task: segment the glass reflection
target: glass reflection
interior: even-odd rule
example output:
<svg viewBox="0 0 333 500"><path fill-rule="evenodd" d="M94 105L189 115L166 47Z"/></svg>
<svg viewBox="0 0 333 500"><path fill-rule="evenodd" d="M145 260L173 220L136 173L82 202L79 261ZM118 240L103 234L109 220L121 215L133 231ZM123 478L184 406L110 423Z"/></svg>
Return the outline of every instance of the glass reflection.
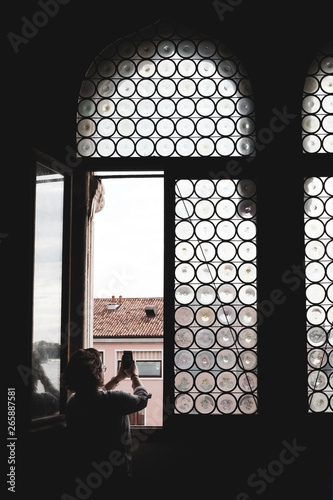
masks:
<svg viewBox="0 0 333 500"><path fill-rule="evenodd" d="M32 418L37 418L54 415L59 412L60 380L60 358L61 324L62 274L63 224L63 210L64 180L63 176L38 163L36 171L35 239L33 305L33 338L32 371L33 380L32 389Z"/></svg>

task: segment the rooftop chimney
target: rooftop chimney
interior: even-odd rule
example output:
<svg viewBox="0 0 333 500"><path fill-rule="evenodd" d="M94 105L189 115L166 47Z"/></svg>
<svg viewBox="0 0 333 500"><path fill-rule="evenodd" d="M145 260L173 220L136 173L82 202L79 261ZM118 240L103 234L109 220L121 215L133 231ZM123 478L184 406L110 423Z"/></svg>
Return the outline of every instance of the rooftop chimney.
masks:
<svg viewBox="0 0 333 500"><path fill-rule="evenodd" d="M111 301L107 304L107 309L110 311L114 311L118 309L121 305L123 302L122 296L119 296L119 299L116 299L114 295L111 297Z"/></svg>

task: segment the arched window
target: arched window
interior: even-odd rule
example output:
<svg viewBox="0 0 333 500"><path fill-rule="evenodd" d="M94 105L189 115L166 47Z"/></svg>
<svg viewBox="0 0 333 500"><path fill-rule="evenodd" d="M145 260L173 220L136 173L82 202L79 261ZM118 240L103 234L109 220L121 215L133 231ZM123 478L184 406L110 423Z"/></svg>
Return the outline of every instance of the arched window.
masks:
<svg viewBox="0 0 333 500"><path fill-rule="evenodd" d="M132 35L114 42L99 54L90 67L81 86L77 117L77 153L79 157L130 158L132 167L138 157L236 157L248 159L255 154L255 124L254 101L250 82L243 66L234 53L220 42L197 34L184 27L163 22L159 22ZM257 342L256 243L256 183L250 179L180 179L175 184L175 305L174 380L175 412L183 414L224 414L237 413L252 414L257 412L256 347Z"/></svg>
<svg viewBox="0 0 333 500"><path fill-rule="evenodd" d="M113 43L100 53L90 67L82 84L78 105L77 142L78 156L86 157L209 156L246 156L254 154L254 106L251 87L244 68L232 51L219 42L201 37L187 29L167 23L159 22L130 36Z"/></svg>
<svg viewBox="0 0 333 500"><path fill-rule="evenodd" d="M307 348L308 380L308 407L310 412L333 412L333 406L333 261L333 177L314 176L305 178L304 187L305 260ZM303 151L307 153L333 153L333 41L322 49L312 63L304 85L302 126L303 132Z"/></svg>

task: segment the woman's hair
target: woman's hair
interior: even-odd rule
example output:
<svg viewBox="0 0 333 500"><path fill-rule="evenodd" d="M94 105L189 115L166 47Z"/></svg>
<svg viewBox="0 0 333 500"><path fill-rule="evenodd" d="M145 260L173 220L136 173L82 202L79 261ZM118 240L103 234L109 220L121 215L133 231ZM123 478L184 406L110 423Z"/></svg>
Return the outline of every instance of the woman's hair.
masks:
<svg viewBox="0 0 333 500"><path fill-rule="evenodd" d="M65 370L63 379L65 384L69 390L76 392L93 390L102 385L102 360L99 352L93 348L89 348L87 349L80 349L73 354Z"/></svg>

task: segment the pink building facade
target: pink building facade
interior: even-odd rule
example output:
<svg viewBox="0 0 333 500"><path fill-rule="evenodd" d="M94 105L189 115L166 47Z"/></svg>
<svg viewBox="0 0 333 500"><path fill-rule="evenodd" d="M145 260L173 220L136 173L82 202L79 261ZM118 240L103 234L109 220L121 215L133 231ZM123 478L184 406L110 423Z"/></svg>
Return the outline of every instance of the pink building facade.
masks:
<svg viewBox="0 0 333 500"><path fill-rule="evenodd" d="M113 298L94 298L93 346L101 352L104 364L107 368L105 375L106 381L116 375L122 355L125 350L131 350L138 367L140 378L143 384L152 395L146 409L139 413L130 416L131 425L162 426L163 420L163 298ZM132 393L131 381L128 379L121 382L118 388Z"/></svg>

